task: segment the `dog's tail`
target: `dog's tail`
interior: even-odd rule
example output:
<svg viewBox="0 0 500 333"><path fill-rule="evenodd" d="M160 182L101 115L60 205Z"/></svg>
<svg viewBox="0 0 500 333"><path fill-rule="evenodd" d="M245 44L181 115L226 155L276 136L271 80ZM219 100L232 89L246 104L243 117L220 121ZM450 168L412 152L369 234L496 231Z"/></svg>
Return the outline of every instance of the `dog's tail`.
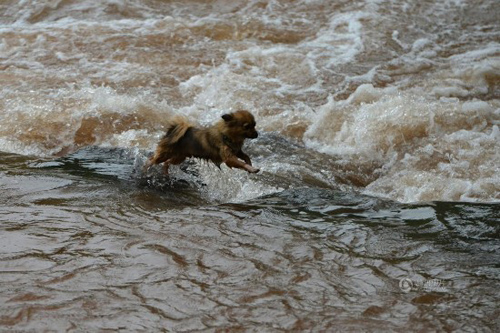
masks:
<svg viewBox="0 0 500 333"><path fill-rule="evenodd" d="M170 146L176 144L185 134L187 130L193 126L185 117L181 116L176 116L171 119L168 123L166 127L166 135L162 138L161 142L165 145Z"/></svg>

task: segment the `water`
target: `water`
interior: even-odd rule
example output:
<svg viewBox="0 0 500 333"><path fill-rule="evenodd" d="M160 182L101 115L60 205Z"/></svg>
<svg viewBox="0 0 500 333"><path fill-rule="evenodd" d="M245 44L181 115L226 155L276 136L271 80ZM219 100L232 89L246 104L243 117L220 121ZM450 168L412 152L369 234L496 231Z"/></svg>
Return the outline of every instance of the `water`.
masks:
<svg viewBox="0 0 500 333"><path fill-rule="evenodd" d="M215 1L197 2L125 1L46 1L29 2L5 1L0 4L0 259L0 331L209 330L418 331L498 331L500 219L500 4L496 1ZM217 120L223 113L243 108L254 112L261 136L247 143L245 150L262 173L254 175L193 160L171 170L171 177L163 176L159 167L144 175L141 168L172 116L180 113L205 126Z"/></svg>

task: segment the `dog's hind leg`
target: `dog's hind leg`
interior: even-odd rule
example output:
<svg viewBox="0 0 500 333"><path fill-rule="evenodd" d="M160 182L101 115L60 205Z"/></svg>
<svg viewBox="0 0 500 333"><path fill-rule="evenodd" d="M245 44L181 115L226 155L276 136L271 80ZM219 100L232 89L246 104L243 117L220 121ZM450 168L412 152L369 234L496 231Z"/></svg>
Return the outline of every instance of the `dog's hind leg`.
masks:
<svg viewBox="0 0 500 333"><path fill-rule="evenodd" d="M183 162L186 158L185 156L178 156L169 159L165 161L163 166L164 170L164 173L168 175L169 166L172 165L177 165Z"/></svg>
<svg viewBox="0 0 500 333"><path fill-rule="evenodd" d="M165 161L167 162L164 162L163 167L163 171L165 175L168 175L169 173L169 168L170 164L169 161Z"/></svg>
<svg viewBox="0 0 500 333"><path fill-rule="evenodd" d="M145 163L143 167L143 172L148 172L149 170L153 164L157 164L154 160L154 156L152 157L150 157Z"/></svg>
<svg viewBox="0 0 500 333"><path fill-rule="evenodd" d="M145 163L142 170L144 171L142 172L148 172L150 168L152 165L151 161L149 158Z"/></svg>
<svg viewBox="0 0 500 333"><path fill-rule="evenodd" d="M144 172L150 171L149 170L153 164L154 165L162 163L168 160L169 158L168 154L155 152L155 154L148 159L145 164L143 168Z"/></svg>

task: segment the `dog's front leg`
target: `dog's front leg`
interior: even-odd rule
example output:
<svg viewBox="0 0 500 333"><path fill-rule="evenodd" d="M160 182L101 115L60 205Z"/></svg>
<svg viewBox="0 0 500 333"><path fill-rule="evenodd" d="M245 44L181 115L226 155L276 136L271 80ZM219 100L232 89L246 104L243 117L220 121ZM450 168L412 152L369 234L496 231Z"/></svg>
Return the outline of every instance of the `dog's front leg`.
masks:
<svg viewBox="0 0 500 333"><path fill-rule="evenodd" d="M252 164L250 159L248 155L246 155L241 149L237 154L236 156L241 159L245 161L247 164L251 166Z"/></svg>
<svg viewBox="0 0 500 333"><path fill-rule="evenodd" d="M238 168L245 170L250 173L256 173L260 171L260 169L255 168L248 164L240 160L235 156L234 156L227 158L224 162L228 167L233 168L233 167Z"/></svg>

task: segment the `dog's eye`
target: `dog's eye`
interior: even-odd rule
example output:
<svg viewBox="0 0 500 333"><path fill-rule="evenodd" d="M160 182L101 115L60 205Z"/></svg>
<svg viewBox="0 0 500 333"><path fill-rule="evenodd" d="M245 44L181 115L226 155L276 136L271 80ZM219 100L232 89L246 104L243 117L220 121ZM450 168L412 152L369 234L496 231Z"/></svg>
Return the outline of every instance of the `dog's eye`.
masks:
<svg viewBox="0 0 500 333"><path fill-rule="evenodd" d="M251 128L251 124L247 123L243 125L244 128L248 130L249 129Z"/></svg>

